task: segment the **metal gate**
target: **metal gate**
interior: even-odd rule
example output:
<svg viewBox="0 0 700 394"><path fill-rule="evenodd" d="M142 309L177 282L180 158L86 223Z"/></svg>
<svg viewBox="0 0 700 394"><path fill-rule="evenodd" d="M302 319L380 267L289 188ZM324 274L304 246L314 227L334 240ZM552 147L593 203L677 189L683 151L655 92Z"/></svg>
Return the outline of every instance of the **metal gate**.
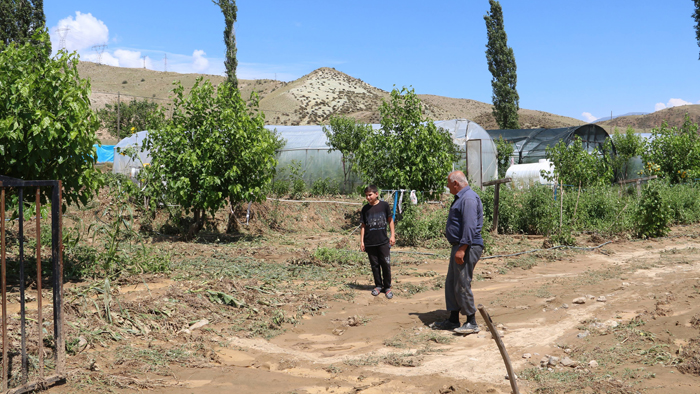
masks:
<svg viewBox="0 0 700 394"><path fill-rule="evenodd" d="M0 322L2 334L2 392L13 393L22 393L47 387L65 378L65 345L63 325L63 282L62 205L62 181L25 181L0 175L0 251L1 275L0 282L2 297L2 321ZM46 366L44 360L44 321L42 293L41 230L41 188L51 188L51 224L52 300L53 318L47 318L47 323L52 323L54 352L53 365ZM18 252L11 261L18 263L19 273L18 279L20 311L19 321L20 327L20 341L19 346L13 343L10 347L8 331L14 328L8 318L8 267L6 235L8 219L6 219L6 197L11 194L18 196L18 225L17 236ZM27 317L27 297L25 265L24 206L25 195L27 191L35 192L36 212L36 298L37 304L36 319ZM31 381L28 361L27 342L27 320L35 321L37 339ZM13 373L12 361L17 355L21 355L21 363L19 373ZM12 382L15 386L9 387Z"/></svg>

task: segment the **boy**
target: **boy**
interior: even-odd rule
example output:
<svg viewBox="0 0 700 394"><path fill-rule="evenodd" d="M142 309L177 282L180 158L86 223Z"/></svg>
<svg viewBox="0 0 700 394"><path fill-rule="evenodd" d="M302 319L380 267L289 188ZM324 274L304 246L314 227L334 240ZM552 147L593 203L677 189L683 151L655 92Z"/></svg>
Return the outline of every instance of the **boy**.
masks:
<svg viewBox="0 0 700 394"><path fill-rule="evenodd" d="M395 245L395 234L393 217L391 208L387 202L379 200L378 189L375 185L369 185L364 191L368 203L361 209L361 219L360 244L361 250L367 252L375 283L375 287L371 293L374 297L384 292L387 299L393 298L391 287L390 246ZM391 238L387 236L387 222L391 232Z"/></svg>

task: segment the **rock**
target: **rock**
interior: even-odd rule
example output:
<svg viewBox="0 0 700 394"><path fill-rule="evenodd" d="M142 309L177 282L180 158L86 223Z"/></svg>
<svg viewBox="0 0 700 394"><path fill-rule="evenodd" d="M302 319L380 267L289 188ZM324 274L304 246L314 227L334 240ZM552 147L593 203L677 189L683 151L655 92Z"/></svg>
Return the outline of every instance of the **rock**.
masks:
<svg viewBox="0 0 700 394"><path fill-rule="evenodd" d="M630 283L626 282L622 282L622 286L625 287L631 286L630 285Z"/></svg>
<svg viewBox="0 0 700 394"><path fill-rule="evenodd" d="M598 364L596 360L591 360L589 363L589 367L593 369L597 368L598 366Z"/></svg>
<svg viewBox="0 0 700 394"><path fill-rule="evenodd" d="M200 328L210 323L209 322L206 318L204 318L190 326L189 329L190 332Z"/></svg>
<svg viewBox="0 0 700 394"><path fill-rule="evenodd" d="M543 357L540 361L540 365L542 368L546 368L548 364L549 360L549 358L547 357Z"/></svg>
<svg viewBox="0 0 700 394"><path fill-rule="evenodd" d="M569 354L573 351L569 348L565 349L564 348L564 352L567 354Z"/></svg>
<svg viewBox="0 0 700 394"><path fill-rule="evenodd" d="M585 296L589 299L595 299L596 297L592 295L589 294Z"/></svg>
<svg viewBox="0 0 700 394"><path fill-rule="evenodd" d="M566 304L562 304L561 308L566 309L570 308L569 307L569 305L565 303Z"/></svg>
<svg viewBox="0 0 700 394"><path fill-rule="evenodd" d="M584 297L579 297L571 301L575 304L585 304L586 300L586 298Z"/></svg>
<svg viewBox="0 0 700 394"><path fill-rule="evenodd" d="M503 324L499 324L495 327L499 330L506 331L507 329Z"/></svg>
<svg viewBox="0 0 700 394"><path fill-rule="evenodd" d="M338 328L337 328L332 331L332 334L339 336L343 335L345 331L345 330Z"/></svg>
<svg viewBox="0 0 700 394"><path fill-rule="evenodd" d="M618 327L619 323L617 321L613 320L609 320L604 323L606 327L613 329L617 327Z"/></svg>
<svg viewBox="0 0 700 394"><path fill-rule="evenodd" d="M548 366L549 366L553 367L558 365L560 360L559 359L559 358L554 356L550 356L548 360Z"/></svg>
<svg viewBox="0 0 700 394"><path fill-rule="evenodd" d="M591 333L587 330L584 331L578 334L577 335L578 338L584 338L586 337Z"/></svg>
<svg viewBox="0 0 700 394"><path fill-rule="evenodd" d="M556 300L556 297L551 297L544 300L545 303L550 303Z"/></svg>
<svg viewBox="0 0 700 394"><path fill-rule="evenodd" d="M598 302L603 302L603 303L607 301L606 297L604 296L600 296L595 300Z"/></svg>
<svg viewBox="0 0 700 394"><path fill-rule="evenodd" d="M577 363L577 362L573 360L568 357L564 357L561 361L561 365L565 367L576 367Z"/></svg>
<svg viewBox="0 0 700 394"><path fill-rule="evenodd" d="M81 352L87 348L88 344L87 340L82 336L78 336L77 352Z"/></svg>
<svg viewBox="0 0 700 394"><path fill-rule="evenodd" d="M522 355L522 358L529 359L533 356L529 353L526 353Z"/></svg>

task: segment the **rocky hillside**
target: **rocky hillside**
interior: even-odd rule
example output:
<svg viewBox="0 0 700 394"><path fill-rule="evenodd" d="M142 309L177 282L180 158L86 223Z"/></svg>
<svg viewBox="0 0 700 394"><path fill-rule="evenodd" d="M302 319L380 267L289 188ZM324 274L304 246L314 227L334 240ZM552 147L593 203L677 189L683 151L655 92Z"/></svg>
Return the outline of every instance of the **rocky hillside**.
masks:
<svg viewBox="0 0 700 394"><path fill-rule="evenodd" d="M326 124L332 114L343 114L368 123L379 123L379 107L382 101L389 98L389 92L374 87L361 80L331 68L324 67L316 70L294 81L284 82L266 79L256 80L240 80L239 85L244 97L248 98L254 91L260 97L260 108L265 112L267 124L296 125ZM91 99L95 109L101 108L107 103L116 102L118 91L123 102L133 99L152 99L166 106L170 103L169 94L173 81L179 80L187 90L192 87L197 77L209 78L216 85L224 80L223 76L162 72L143 69L113 67L82 61L79 65L80 76L91 79L93 93ZM492 105L469 99L458 99L432 95L418 95L425 105L425 113L434 120L461 118L473 120L487 129L494 129L498 127L491 113ZM534 110L520 109L520 121L522 128L553 128L585 124L580 120Z"/></svg>

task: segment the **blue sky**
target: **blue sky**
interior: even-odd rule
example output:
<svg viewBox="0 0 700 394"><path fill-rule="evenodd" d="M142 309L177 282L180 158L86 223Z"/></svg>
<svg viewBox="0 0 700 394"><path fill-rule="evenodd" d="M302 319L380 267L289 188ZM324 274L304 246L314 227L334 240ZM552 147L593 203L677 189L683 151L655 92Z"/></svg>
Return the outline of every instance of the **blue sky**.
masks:
<svg viewBox="0 0 700 394"><path fill-rule="evenodd" d="M290 81L321 67L333 67L381 89L391 90L393 86L412 86L419 93L491 102L491 78L485 59L486 32L483 17L489 7L488 0L434 1L356 0L352 1L304 0L238 0L237 42L240 79L271 78ZM631 112L651 112L669 106L700 103L700 50L695 39L692 0L649 1L617 0L569 1L565 0L501 0L509 46L513 48L518 68L518 88L521 108L540 110L584 120ZM83 60L98 60L92 45L108 44L101 62L124 67L144 67L144 58L147 68L162 71L166 54L169 71L222 74L224 70L223 16L217 6L206 0L122 0L117 2L78 0L46 0L43 5L55 49L60 42L57 28L70 27L65 37L67 50L78 50Z"/></svg>

